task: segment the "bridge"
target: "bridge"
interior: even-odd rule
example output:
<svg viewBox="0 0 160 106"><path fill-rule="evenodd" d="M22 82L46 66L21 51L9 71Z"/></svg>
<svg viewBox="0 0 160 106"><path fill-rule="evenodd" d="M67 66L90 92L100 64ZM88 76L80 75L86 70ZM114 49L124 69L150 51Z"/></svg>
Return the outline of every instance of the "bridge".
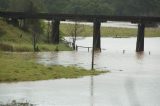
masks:
<svg viewBox="0 0 160 106"><path fill-rule="evenodd" d="M96 49L101 49L101 35L100 31L101 25L102 22L113 21L123 21L127 22L136 23L138 24L137 41L136 48L136 52L139 52L144 51L144 36L145 28L146 24L151 23L159 23L160 21L160 17L158 16L117 16L99 15L91 15L73 14L63 14L45 13L37 13L19 12L0 12L0 17L6 18L17 19L43 19L52 21L52 42L56 44L59 43L59 29L60 21L71 20L87 22L93 22L93 47Z"/></svg>

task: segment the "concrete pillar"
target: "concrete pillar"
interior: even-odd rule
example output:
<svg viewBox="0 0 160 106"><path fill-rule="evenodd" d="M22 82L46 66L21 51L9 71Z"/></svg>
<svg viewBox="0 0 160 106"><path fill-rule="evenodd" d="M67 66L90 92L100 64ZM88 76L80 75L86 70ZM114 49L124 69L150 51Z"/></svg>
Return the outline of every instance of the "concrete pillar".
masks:
<svg viewBox="0 0 160 106"><path fill-rule="evenodd" d="M101 50L101 33L100 29L101 25L101 22L96 20L95 22L94 20L93 33L93 38L94 46L94 50Z"/></svg>
<svg viewBox="0 0 160 106"><path fill-rule="evenodd" d="M138 30L137 39L136 52L140 52L144 51L144 36L145 28L145 24L143 23L139 23L138 26Z"/></svg>
<svg viewBox="0 0 160 106"><path fill-rule="evenodd" d="M60 21L58 20L52 20L52 33L51 40L53 44L59 44L60 38L60 37L59 34L60 36L59 29Z"/></svg>

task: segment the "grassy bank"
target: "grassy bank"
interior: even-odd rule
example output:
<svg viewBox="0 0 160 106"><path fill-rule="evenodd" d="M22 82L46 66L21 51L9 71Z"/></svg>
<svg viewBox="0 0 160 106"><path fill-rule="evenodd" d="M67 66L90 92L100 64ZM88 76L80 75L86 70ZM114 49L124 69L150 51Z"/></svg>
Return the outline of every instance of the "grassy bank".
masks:
<svg viewBox="0 0 160 106"><path fill-rule="evenodd" d="M32 38L32 34L28 32L26 32L12 25L7 23L7 22L0 20L0 50L3 51L8 51L25 52L29 52L33 51ZM68 51L73 50L70 47L62 42L58 45L55 45L46 43L47 41L47 37L44 33L44 35L38 35L37 40L37 45L40 51L55 51L59 50L60 51Z"/></svg>
<svg viewBox="0 0 160 106"><path fill-rule="evenodd" d="M114 36L123 37L135 37L137 34L137 29L129 28L118 28L106 27L102 27L101 30L101 35L104 37L116 37ZM91 36L93 35L93 27L88 25L79 25L79 27L80 27L82 31L79 32L81 33L77 33L84 37ZM160 37L160 28L146 28L145 31L145 36L148 37ZM61 30L64 34L65 35L70 35L69 32L70 30L70 33L72 29L73 31L74 25L70 24L61 24Z"/></svg>
<svg viewBox="0 0 160 106"><path fill-rule="evenodd" d="M54 66L47 66L41 65L35 62L36 56L35 54L30 54L26 53L21 54L13 53L4 53L0 52L0 82L10 82L23 81L27 81L44 80L52 79L65 78L76 78L84 76L93 75L97 75L105 72L103 71L95 71L87 70L80 68L72 67Z"/></svg>
<svg viewBox="0 0 160 106"><path fill-rule="evenodd" d="M0 50L3 51L19 52L33 52L33 45L28 43L18 43L4 42L0 42ZM73 49L69 47L67 47L69 46L63 43L57 44L59 45L53 44L55 45L50 44L40 43L38 44L37 45L40 52L47 51L70 51Z"/></svg>

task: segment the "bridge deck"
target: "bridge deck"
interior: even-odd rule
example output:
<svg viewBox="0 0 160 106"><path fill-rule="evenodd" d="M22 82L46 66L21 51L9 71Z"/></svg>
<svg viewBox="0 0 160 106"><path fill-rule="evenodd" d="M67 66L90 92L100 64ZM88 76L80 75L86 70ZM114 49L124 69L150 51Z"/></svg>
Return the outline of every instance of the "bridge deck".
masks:
<svg viewBox="0 0 160 106"><path fill-rule="evenodd" d="M89 21L93 22L95 20L102 21L100 22L111 21L123 21L139 23L143 23L156 22L160 22L160 17L156 16L115 16L99 15L89 15L73 14L62 14L46 13L34 13L18 12L0 12L0 17L10 18L23 19L27 18L28 19L45 19L50 20L54 19L63 20L72 20L85 21Z"/></svg>

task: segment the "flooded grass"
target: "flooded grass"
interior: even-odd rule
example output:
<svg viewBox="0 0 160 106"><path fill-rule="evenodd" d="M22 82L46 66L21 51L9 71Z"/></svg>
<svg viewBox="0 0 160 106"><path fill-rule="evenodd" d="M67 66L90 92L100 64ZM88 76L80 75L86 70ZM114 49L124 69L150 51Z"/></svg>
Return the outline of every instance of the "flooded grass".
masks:
<svg viewBox="0 0 160 106"><path fill-rule="evenodd" d="M36 106L36 105L28 103L29 102L25 102L21 103L23 102L18 102L15 100L14 99L11 103L1 104L0 105L1 106Z"/></svg>
<svg viewBox="0 0 160 106"><path fill-rule="evenodd" d="M51 79L68 78L76 78L84 76L94 75L98 75L102 73L106 73L103 71L96 71L88 70L80 68L73 67L69 66L70 67L58 66L47 66L41 65L35 62L36 55L34 53L32 54L25 53L21 54L15 53L2 53L1 51L0 56L0 82L11 82L24 81L28 81L45 80Z"/></svg>

